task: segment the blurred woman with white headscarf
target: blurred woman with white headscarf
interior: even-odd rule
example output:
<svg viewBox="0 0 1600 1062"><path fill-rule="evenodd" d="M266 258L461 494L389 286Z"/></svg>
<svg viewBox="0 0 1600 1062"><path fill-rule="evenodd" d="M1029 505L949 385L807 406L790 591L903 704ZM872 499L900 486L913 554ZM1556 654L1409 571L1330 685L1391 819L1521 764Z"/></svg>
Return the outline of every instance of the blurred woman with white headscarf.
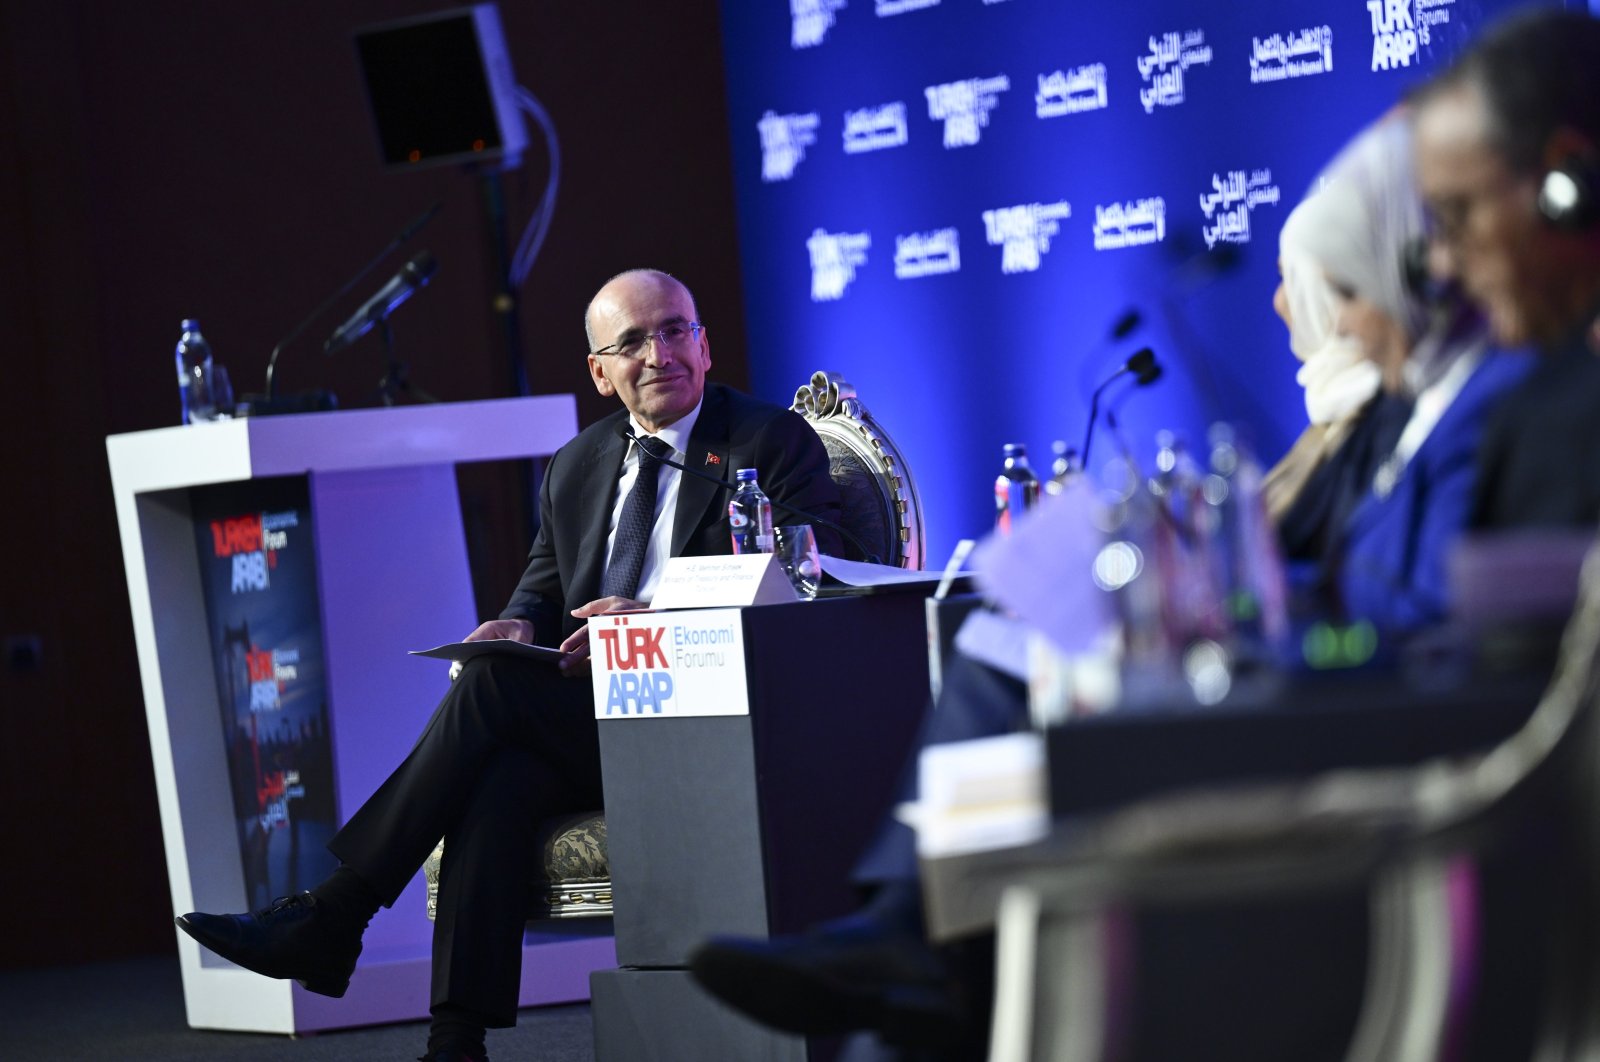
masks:
<svg viewBox="0 0 1600 1062"><path fill-rule="evenodd" d="M1364 130L1324 169L1307 198L1291 213L1279 237L1282 282L1273 304L1288 326L1311 425L1266 480L1267 504L1289 558L1307 563L1311 573L1301 581L1324 609L1346 619L1367 618L1382 627L1408 630L1442 619L1447 608L1443 555L1466 522L1475 472L1473 456L1487 410L1529 367L1522 358L1488 355L1486 335L1470 305L1429 291L1418 253L1425 245L1425 219L1414 181L1409 124L1393 113Z"/></svg>

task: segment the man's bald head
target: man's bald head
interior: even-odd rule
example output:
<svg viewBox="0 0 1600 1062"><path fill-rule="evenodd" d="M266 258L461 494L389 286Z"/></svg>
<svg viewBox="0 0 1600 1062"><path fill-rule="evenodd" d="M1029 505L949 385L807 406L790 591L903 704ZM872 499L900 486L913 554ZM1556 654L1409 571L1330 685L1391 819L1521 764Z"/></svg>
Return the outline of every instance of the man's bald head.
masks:
<svg viewBox="0 0 1600 1062"><path fill-rule="evenodd" d="M710 361L709 339L701 326L691 292L680 282L660 270L638 269L622 273L610 279L591 300L585 320L590 349L588 364L598 393L619 398L643 429L651 434L689 414L700 402Z"/></svg>
<svg viewBox="0 0 1600 1062"><path fill-rule="evenodd" d="M603 285L592 299L585 312L585 331L590 351L598 349L593 321L593 314L597 303L620 282L632 282L666 284L674 286L682 292L693 308L694 303L692 295L685 286L674 277L664 271L650 268L638 268L624 271L613 276ZM696 311L695 319L699 318Z"/></svg>

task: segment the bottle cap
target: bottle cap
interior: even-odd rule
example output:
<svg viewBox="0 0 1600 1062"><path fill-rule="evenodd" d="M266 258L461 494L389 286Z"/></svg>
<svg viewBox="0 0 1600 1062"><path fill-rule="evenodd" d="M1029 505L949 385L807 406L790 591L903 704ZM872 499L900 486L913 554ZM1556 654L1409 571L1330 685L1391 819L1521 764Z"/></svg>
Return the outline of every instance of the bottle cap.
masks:
<svg viewBox="0 0 1600 1062"><path fill-rule="evenodd" d="M1026 456L1026 445L1021 443L1008 443L1003 445L1003 456L1007 458Z"/></svg>
<svg viewBox="0 0 1600 1062"><path fill-rule="evenodd" d="M197 319L184 319L181 324L181 327L184 332L195 332L199 331L199 323Z"/></svg>
<svg viewBox="0 0 1600 1062"><path fill-rule="evenodd" d="M756 481L758 477L758 470L754 468L741 468L736 471L736 481L741 482L752 481Z"/></svg>

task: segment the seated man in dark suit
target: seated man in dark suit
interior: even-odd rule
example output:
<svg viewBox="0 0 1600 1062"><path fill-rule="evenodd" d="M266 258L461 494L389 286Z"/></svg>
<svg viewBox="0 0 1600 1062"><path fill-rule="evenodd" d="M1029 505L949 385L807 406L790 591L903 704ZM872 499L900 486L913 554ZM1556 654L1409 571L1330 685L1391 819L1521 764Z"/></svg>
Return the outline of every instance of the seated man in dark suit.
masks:
<svg viewBox="0 0 1600 1062"><path fill-rule="evenodd" d="M1600 515L1600 339L1595 332L1600 296L1600 25L1584 14L1543 12L1514 21L1489 34L1456 65L1417 95L1415 120L1419 185L1435 222L1430 266L1441 278L1458 282L1485 310L1496 339L1507 348L1532 344L1542 355L1540 367L1497 409L1484 438L1473 522L1479 527L1592 526Z"/></svg>
<svg viewBox="0 0 1600 1062"><path fill-rule="evenodd" d="M726 471L753 466L772 499L832 520L840 508L823 446L811 427L791 412L706 381L710 344L688 289L665 273L639 269L614 277L587 308L588 362L596 389L626 407L586 429L553 456L541 491L539 528L525 573L501 617L482 624L468 639L503 638L557 647L565 654L559 668L497 655L471 660L442 701L411 754L335 836L329 846L342 864L326 882L252 915L184 914L178 926L224 958L266 976L300 980L309 990L342 997L355 966L365 926L380 906L391 906L441 837L446 838L433 947L432 1025L426 1058L431 1062L485 1059L484 1029L515 1024L527 890L540 858L530 826L541 817L602 806L596 722L588 673L588 616L648 603L667 557L731 553L726 494L704 479L683 476L660 459ZM822 550L839 551L830 531L817 526ZM618 434L625 425L643 440L637 446Z"/></svg>

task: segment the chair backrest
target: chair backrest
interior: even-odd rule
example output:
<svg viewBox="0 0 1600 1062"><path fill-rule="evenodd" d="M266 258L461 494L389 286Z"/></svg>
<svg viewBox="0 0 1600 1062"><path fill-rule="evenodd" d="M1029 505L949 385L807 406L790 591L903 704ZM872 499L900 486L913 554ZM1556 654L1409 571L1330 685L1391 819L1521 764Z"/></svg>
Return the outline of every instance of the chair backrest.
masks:
<svg viewBox="0 0 1600 1062"><path fill-rule="evenodd" d="M805 417L822 440L830 458L830 474L842 494L843 514L840 522L877 553L880 562L909 569L921 569L924 564L924 524L920 500L910 469L892 440L870 414L850 383L836 373L818 371L797 392L791 409Z"/></svg>

